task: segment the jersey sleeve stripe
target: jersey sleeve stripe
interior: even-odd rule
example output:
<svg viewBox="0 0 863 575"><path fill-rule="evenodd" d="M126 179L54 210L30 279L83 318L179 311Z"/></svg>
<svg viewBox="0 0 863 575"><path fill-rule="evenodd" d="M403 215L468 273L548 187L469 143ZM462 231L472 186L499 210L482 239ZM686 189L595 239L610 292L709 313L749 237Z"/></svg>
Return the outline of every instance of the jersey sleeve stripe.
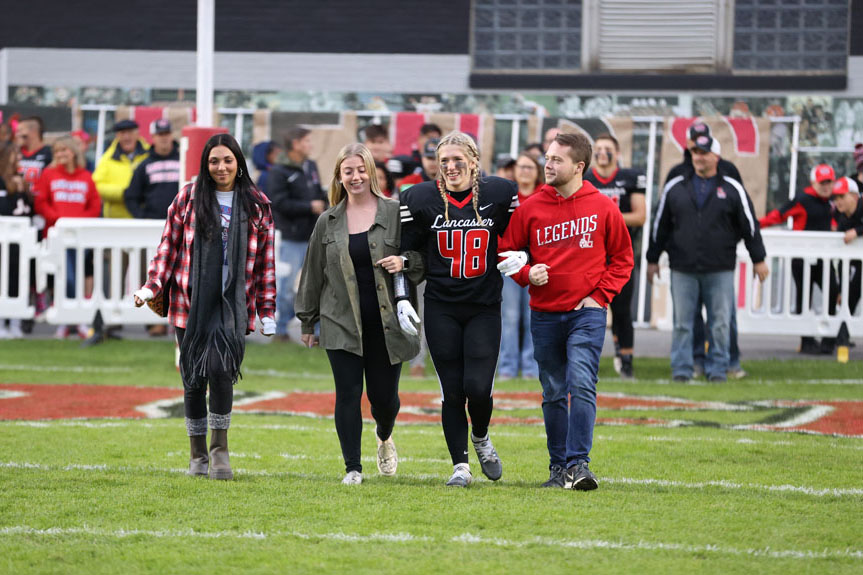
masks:
<svg viewBox="0 0 863 575"><path fill-rule="evenodd" d="M742 204L745 216L750 227L750 236L755 237L755 227L753 217L750 209L747 195L741 184L734 179L728 176L724 176L724 179L731 184L736 190L740 198L741 204Z"/></svg>
<svg viewBox="0 0 863 575"><path fill-rule="evenodd" d="M660 222L665 205L666 198L669 191L672 187L684 179L683 175L680 175L667 182L666 186L665 186L658 206L657 211L653 224L652 237L655 242L657 238L659 223Z"/></svg>

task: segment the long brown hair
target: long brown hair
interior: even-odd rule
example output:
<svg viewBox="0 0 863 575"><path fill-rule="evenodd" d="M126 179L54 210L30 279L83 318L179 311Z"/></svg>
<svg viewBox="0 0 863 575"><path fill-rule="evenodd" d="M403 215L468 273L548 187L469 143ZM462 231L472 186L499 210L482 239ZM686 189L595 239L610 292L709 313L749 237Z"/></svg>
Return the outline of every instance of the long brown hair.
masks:
<svg viewBox="0 0 863 575"><path fill-rule="evenodd" d="M22 191L17 189L17 180L15 176L18 170L17 162L19 150L13 142L9 141L10 142L0 143L0 178L5 182L7 191L11 193Z"/></svg>

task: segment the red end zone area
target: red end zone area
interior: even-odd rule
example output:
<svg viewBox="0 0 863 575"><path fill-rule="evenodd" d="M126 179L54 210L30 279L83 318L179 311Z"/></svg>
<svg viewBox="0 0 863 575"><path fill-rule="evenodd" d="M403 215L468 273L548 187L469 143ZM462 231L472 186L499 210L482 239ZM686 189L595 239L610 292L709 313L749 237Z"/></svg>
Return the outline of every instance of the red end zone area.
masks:
<svg viewBox="0 0 863 575"><path fill-rule="evenodd" d="M651 413L642 417L597 417L597 425L687 426L707 424L736 429L787 431L855 437L863 437L863 401L766 401L735 403L712 401L694 401L670 397L654 397L599 393L598 408L602 413L642 411ZM182 405L182 389L122 386L82 385L0 384L0 420L30 420L171 417L172 408ZM237 413L333 417L334 392L269 392L264 395L249 393L238 394L233 411ZM541 424L541 397L538 392L496 393L494 424ZM438 423L440 419L440 395L432 393L404 392L400 394L402 407L398 419L399 423ZM702 421L686 421L687 411L714 412L732 411L752 413L752 422L734 426ZM768 422L762 421L759 410L780 410L780 417L772 416ZM371 421L370 406L363 398L363 417ZM668 417L657 417L656 412L666 412Z"/></svg>

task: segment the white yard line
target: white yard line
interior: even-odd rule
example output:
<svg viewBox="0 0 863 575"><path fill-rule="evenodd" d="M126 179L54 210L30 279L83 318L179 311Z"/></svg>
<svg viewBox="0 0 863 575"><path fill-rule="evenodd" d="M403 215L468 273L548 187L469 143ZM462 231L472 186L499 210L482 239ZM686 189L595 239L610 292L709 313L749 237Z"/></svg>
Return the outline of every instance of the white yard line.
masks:
<svg viewBox="0 0 863 575"><path fill-rule="evenodd" d="M820 497L854 497L863 496L863 488L814 488L806 486L782 485L770 485L724 481L685 482L650 478L626 478L600 477L600 483L668 487L678 489L695 489L716 488L736 490L754 490L772 492L788 492ZM0 469L23 469L47 471L88 471L111 472L156 472L185 473L186 469L134 466L113 466L102 464L79 464L75 463L63 465L7 461L0 463ZM297 473L290 471L270 471L263 469L253 470L235 469L236 473L257 476L281 476L325 479L332 477L328 474ZM429 474L398 474L402 478L423 479L443 477L445 475ZM287 459L295 458L282 454Z"/></svg>
<svg viewBox="0 0 863 575"><path fill-rule="evenodd" d="M340 532L316 533L293 531L201 531L192 529L155 530L131 529L99 529L86 526L78 527L54 527L41 529L23 525L0 527L0 536L30 536L53 537L84 535L90 537L113 538L146 537L161 539L193 538L210 539L266 540L273 538L292 538L317 541L322 540L349 543L371 543L376 542L399 543L426 543L513 547L517 548L535 546L565 549L628 551L673 551L689 554L700 554L707 553L719 555L744 556L806 560L829 559L863 559L863 551L855 549L829 549L811 550L799 549L741 548L719 545L697 545L681 543L638 541L633 543L591 539L578 540L537 537L521 540L481 537L471 534L464 534L449 538L440 538L403 532L358 534Z"/></svg>

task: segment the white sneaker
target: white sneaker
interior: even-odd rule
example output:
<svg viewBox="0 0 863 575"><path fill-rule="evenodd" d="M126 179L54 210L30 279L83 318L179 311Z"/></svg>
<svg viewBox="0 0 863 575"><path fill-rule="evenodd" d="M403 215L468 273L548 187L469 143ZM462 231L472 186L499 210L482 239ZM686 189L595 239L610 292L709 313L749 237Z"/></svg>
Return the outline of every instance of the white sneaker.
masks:
<svg viewBox="0 0 863 575"><path fill-rule="evenodd" d="M740 379L745 378L748 374L746 371L739 367L735 369L731 369L727 371L727 379Z"/></svg>
<svg viewBox="0 0 863 575"><path fill-rule="evenodd" d="M622 360L621 356L616 354L613 358L613 368L615 372L619 375L621 374L622 364Z"/></svg>
<svg viewBox="0 0 863 575"><path fill-rule="evenodd" d="M69 336L69 327L65 325L61 325L57 327L55 333L54 338L62 340Z"/></svg>
<svg viewBox="0 0 863 575"><path fill-rule="evenodd" d="M467 487L472 481L472 476L470 470L469 464L465 463L461 463L454 466L454 470L452 475L446 484L447 486L462 487Z"/></svg>
<svg viewBox="0 0 863 575"><path fill-rule="evenodd" d="M77 334L80 339L87 339L89 336L89 325L82 323L77 326Z"/></svg>
<svg viewBox="0 0 863 575"><path fill-rule="evenodd" d="M9 319L9 328L8 332L11 339L22 339L24 336L21 326L21 319Z"/></svg>
<svg viewBox="0 0 863 575"><path fill-rule="evenodd" d="M346 474L341 483L345 485L358 485L362 483L362 473L357 471L351 471Z"/></svg>
<svg viewBox="0 0 863 575"><path fill-rule="evenodd" d="M380 474L384 476L395 476L398 465L398 458L396 449L391 436L385 442L376 436L377 442L377 468Z"/></svg>
<svg viewBox="0 0 863 575"><path fill-rule="evenodd" d="M499 480L502 474L502 463L487 433L484 438L476 438L472 432L470 437L481 465L481 470L490 480L495 481Z"/></svg>

